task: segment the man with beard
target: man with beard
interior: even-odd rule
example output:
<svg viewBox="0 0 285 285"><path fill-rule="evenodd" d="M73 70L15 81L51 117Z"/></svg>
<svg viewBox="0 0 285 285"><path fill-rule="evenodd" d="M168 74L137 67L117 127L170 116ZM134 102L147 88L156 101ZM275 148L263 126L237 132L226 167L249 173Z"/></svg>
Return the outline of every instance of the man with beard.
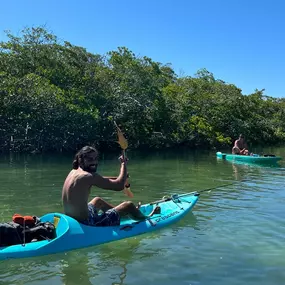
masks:
<svg viewBox="0 0 285 285"><path fill-rule="evenodd" d="M160 207L157 206L147 217L130 201L126 201L116 206L111 205L99 197L95 197L88 204L88 200L92 186L96 186L103 189L116 191L120 191L124 189L125 184L127 177L127 160L121 156L120 159L121 165L119 177L104 177L97 173L98 159L98 153L96 149L89 146L85 146L76 154L73 163L73 168L68 175L64 183L62 191L62 198L65 214L70 216L84 224L92 226L114 226L120 224L120 218L127 215L136 220L143 220L155 214L160 212ZM101 210L102 214L97 213Z"/></svg>

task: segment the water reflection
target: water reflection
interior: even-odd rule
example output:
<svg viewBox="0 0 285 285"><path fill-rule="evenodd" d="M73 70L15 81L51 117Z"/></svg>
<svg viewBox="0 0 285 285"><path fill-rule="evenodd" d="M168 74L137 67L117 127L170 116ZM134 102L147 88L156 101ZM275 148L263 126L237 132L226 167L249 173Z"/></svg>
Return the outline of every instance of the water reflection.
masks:
<svg viewBox="0 0 285 285"><path fill-rule="evenodd" d="M55 255L23 260L4 261L0 263L0 284L9 285L88 284L162 284L166 285L181 284L257 284L261 285L274 284L281 284L284 279L284 239L285 235L284 220L284 203L285 199L284 178L284 167L267 167L218 161L214 154L205 156L177 156L151 156L146 159L132 159L132 178L136 200L144 202L158 199L165 195L202 190L213 186L214 190L203 192L192 213L183 218L180 222L161 231L91 248ZM63 209L59 204L62 182L70 165L70 156L66 162L59 160L27 158L27 164L15 157L6 156L0 176L1 214L2 219L10 219L16 208L23 213L40 214ZM97 189L92 194L109 198L116 202L126 197L117 193L111 194ZM117 173L117 165L107 161L102 167L102 171ZM234 184L224 187L218 186L232 182ZM44 205L38 201L46 201ZM285 158L285 148L282 153Z"/></svg>
<svg viewBox="0 0 285 285"><path fill-rule="evenodd" d="M81 284L91 285L89 269L89 260L88 255L84 254L81 254L77 252L72 252L66 256L66 258L60 261L61 274L61 279L63 284L68 285L72 285L72 284L76 285ZM95 273L96 272L91 273L94 275Z"/></svg>
<svg viewBox="0 0 285 285"><path fill-rule="evenodd" d="M79 251L75 251L67 253L66 258L61 261L61 279L64 285L81 284L106 284L111 282L112 285L125 284L128 272L128 266L137 260L148 259L154 256L162 253L163 249L154 248L150 245L160 239L165 233L162 229L160 232L139 236L125 240L121 240L113 243L104 244L100 246L84 249ZM179 231L179 224L176 230Z"/></svg>
<svg viewBox="0 0 285 285"><path fill-rule="evenodd" d="M33 283L38 284L42 281L48 280L57 276L53 283L69 285L85 284L89 285L94 284L106 284L112 282L113 285L124 284L127 277L128 269L129 264L137 260L148 259L158 254L162 254L163 250L167 250L167 248L163 249L150 246L154 243L159 242L160 238L169 233L176 235L186 224L178 224L174 231L170 230L162 230L158 232L140 236L103 245L69 252L65 254L59 254L34 258L4 261L0 263L0 276L1 284L5 285L9 285Z"/></svg>

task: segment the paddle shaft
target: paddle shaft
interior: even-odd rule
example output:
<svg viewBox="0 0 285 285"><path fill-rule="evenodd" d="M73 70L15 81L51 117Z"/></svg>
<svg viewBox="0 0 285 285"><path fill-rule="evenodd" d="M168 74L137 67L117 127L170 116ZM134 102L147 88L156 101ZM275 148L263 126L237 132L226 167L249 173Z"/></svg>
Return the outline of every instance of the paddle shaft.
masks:
<svg viewBox="0 0 285 285"><path fill-rule="evenodd" d="M123 148L122 153L122 155L124 159L127 159L125 150ZM126 180L126 184L130 184L128 182L128 177ZM127 178L129 175L130 174L127 174Z"/></svg>
<svg viewBox="0 0 285 285"><path fill-rule="evenodd" d="M128 178L129 174L127 172L127 178L125 183L125 187L124 191L126 195L132 198L133 196L133 195L130 189L130 184L128 180ZM122 149L122 155L124 159L127 159L126 154L126 153L125 149Z"/></svg>

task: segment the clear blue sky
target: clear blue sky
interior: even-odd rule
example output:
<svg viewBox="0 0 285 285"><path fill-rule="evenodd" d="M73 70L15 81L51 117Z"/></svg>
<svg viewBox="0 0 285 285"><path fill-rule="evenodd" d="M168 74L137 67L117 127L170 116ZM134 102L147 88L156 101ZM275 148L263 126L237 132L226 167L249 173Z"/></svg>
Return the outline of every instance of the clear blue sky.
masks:
<svg viewBox="0 0 285 285"><path fill-rule="evenodd" d="M177 74L194 76L198 69L204 68L213 73L215 77L234 84L242 89L243 94L250 94L256 89L265 88L265 94L274 97L285 97L285 74L284 70L285 62L285 0L129 0L80 0L51 0L47 1L31 0L2 0L0 8L0 40L6 40L4 30L8 29L16 34L25 26L30 26L44 25L61 39L66 40L76 45L82 46L92 53L104 54L121 46L125 46L138 55L147 56L163 64L170 63Z"/></svg>

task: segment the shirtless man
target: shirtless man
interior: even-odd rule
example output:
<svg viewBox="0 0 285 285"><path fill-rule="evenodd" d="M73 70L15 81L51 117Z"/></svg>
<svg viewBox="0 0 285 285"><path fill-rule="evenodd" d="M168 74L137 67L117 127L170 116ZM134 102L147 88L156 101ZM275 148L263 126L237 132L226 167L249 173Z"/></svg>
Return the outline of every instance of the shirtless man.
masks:
<svg viewBox="0 0 285 285"><path fill-rule="evenodd" d="M240 133L239 139L236 140L232 149L232 154L238 154L245 155L249 155L248 147L246 143L243 135L241 134Z"/></svg>
<svg viewBox="0 0 285 285"><path fill-rule="evenodd" d="M119 225L121 217L128 215L135 220L143 220L157 213L160 213L160 207L156 207L147 217L132 202L128 201L122 203L115 207L97 196L88 203L88 200L92 186L96 186L103 189L116 191L120 191L124 189L127 176L127 161L124 157L120 157L121 165L119 177L104 177L97 173L96 173L98 162L98 153L96 149L89 146L85 146L76 154L73 163L73 168L68 175L64 183L62 191L62 198L65 214L70 216L82 223L91 226L112 226ZM101 210L102 214L97 213Z"/></svg>

